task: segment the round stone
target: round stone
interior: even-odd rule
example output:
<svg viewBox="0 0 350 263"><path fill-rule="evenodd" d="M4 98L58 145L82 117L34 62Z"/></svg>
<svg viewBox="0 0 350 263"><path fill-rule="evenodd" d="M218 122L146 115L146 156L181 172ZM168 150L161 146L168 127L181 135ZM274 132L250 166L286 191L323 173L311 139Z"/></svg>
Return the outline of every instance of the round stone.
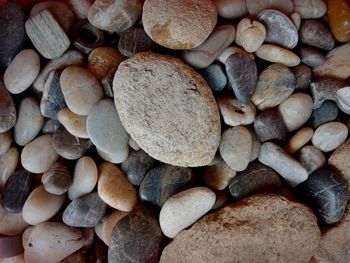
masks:
<svg viewBox="0 0 350 263"><path fill-rule="evenodd" d="M252 53L256 51L263 43L265 41L266 35L266 31L265 26L261 23L257 21L252 20L248 18L244 18L238 23L237 27L236 40L235 38L236 43L244 48L247 52Z"/></svg>
<svg viewBox="0 0 350 263"><path fill-rule="evenodd" d="M299 53L301 61L301 62L308 66L312 67L317 67L322 65L325 63L326 59L322 52L318 49L313 47L307 46L303 46L299 49Z"/></svg>
<svg viewBox="0 0 350 263"><path fill-rule="evenodd" d="M0 156L0 188L3 188L9 177L14 173L16 168L19 161L19 153L18 149L14 146L12 146L7 152L1 155Z"/></svg>
<svg viewBox="0 0 350 263"><path fill-rule="evenodd" d="M335 150L338 147L343 143L344 143L348 135L348 128L343 124L339 122L329 122L324 124L323 124L316 129L314 134L312 138L312 144L316 147L324 152L327 152Z"/></svg>
<svg viewBox="0 0 350 263"><path fill-rule="evenodd" d="M300 41L303 43L307 45L313 46L324 50L329 51L333 49L335 44L335 40L332 34L328 28L318 20L304 20L301 24L300 31L299 29Z"/></svg>
<svg viewBox="0 0 350 263"><path fill-rule="evenodd" d="M9 130L15 125L16 121L16 108L13 100L7 89L6 89L4 85L0 80L0 133L3 133Z"/></svg>
<svg viewBox="0 0 350 263"><path fill-rule="evenodd" d="M228 185L232 178L236 177L236 171L232 170L224 161L220 161L220 162L211 166L206 167L204 172L203 179L206 184L213 188L217 190L224 190Z"/></svg>
<svg viewBox="0 0 350 263"><path fill-rule="evenodd" d="M12 139L11 132L7 131L8 132L0 133L0 156L6 153L10 148L12 141Z"/></svg>
<svg viewBox="0 0 350 263"><path fill-rule="evenodd" d="M250 15L257 15L262 11L268 9L273 9L278 10L282 12L287 15L291 14L293 11L294 6L292 0L278 1L280 0L246 0L247 8L249 12Z"/></svg>
<svg viewBox="0 0 350 263"><path fill-rule="evenodd" d="M274 63L279 63L288 67L294 67L300 64L300 58L295 54L291 51L283 48L276 45L268 44L262 44L255 53L256 56L264 60Z"/></svg>
<svg viewBox="0 0 350 263"><path fill-rule="evenodd" d="M146 32L154 41L162 46L173 49L189 49L197 47L205 41L216 25L217 19L217 12L215 6L211 0L203 0L199 2L194 0L185 0L180 2L176 0L147 0L143 6L142 21Z"/></svg>
<svg viewBox="0 0 350 263"><path fill-rule="evenodd" d="M293 136L288 142L284 149L285 149L286 152L292 155L309 142L312 138L314 132L312 128L306 127L301 129L293 135Z"/></svg>
<svg viewBox="0 0 350 263"><path fill-rule="evenodd" d="M319 18L321 18L327 11L327 7L326 3L322 0L294 0L294 12L295 12L299 13L302 19Z"/></svg>
<svg viewBox="0 0 350 263"><path fill-rule="evenodd" d="M76 114L71 111L67 108L63 108L65 109L60 110L57 115L58 120L66 129L70 134L76 137L87 139L89 138L86 128L86 124L87 116L84 116Z"/></svg>
<svg viewBox="0 0 350 263"><path fill-rule="evenodd" d="M71 178L69 170L65 163L59 161L59 162L54 163L42 176L41 180L47 192L52 194L61 195L67 192L69 187L71 183Z"/></svg>
<svg viewBox="0 0 350 263"><path fill-rule="evenodd" d="M314 127L312 128L316 128L322 124L328 122L332 121L336 119L339 111L337 104L332 101L327 100L318 108L313 110L312 114L309 120L309 123Z"/></svg>
<svg viewBox="0 0 350 263"><path fill-rule="evenodd" d="M230 19L235 20L233 19L238 19L244 17L248 14L248 12L245 0L213 0L214 3L218 12L218 15L222 17L223 18Z"/></svg>
<svg viewBox="0 0 350 263"><path fill-rule="evenodd" d="M115 102L118 113L124 128L142 149L154 158L166 163L181 166L201 166L210 163L214 157L220 141L220 114L214 98L210 89L204 79L192 69L179 60L171 56L166 56L148 52L138 54L121 63L116 73L114 81Z"/></svg>

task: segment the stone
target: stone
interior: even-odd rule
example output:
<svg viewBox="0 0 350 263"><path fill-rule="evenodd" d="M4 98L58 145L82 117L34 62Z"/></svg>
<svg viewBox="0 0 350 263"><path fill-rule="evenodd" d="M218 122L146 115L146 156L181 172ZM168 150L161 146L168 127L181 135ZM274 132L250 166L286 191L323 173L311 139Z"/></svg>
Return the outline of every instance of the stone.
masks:
<svg viewBox="0 0 350 263"><path fill-rule="evenodd" d="M194 223L201 217L207 213L212 207L215 203L216 198L215 193L208 188L204 187L195 187L178 193L170 197L164 204L160 212L159 217L159 223L163 233L168 237L173 238L182 230L186 228Z"/></svg>
<svg viewBox="0 0 350 263"><path fill-rule="evenodd" d="M16 256L22 253L23 253L23 247L21 241L22 238L21 235L16 235L18 236L13 236L9 237L5 236L0 236L0 257L3 258L8 258Z"/></svg>
<svg viewBox="0 0 350 263"><path fill-rule="evenodd" d="M259 76L256 88L254 93L252 97L252 101L256 107L260 110L264 110L275 107L281 103L289 97L293 92L296 86L296 82L295 77L293 73L290 69L283 65L279 64L272 64L263 71L261 73Z"/></svg>
<svg viewBox="0 0 350 263"><path fill-rule="evenodd" d="M302 19L309 19L320 18L324 16L327 11L327 7L326 3L322 0L294 0L294 12L295 12L299 13Z"/></svg>
<svg viewBox="0 0 350 263"><path fill-rule="evenodd" d="M12 146L7 152L1 155L0 156L0 189L2 189L10 176L14 173L16 168L19 161L19 154L18 149L14 146Z"/></svg>
<svg viewBox="0 0 350 263"><path fill-rule="evenodd" d="M0 133L3 133L8 131L15 125L17 116L16 115L16 108L13 100L10 94L7 90L2 82L0 80Z"/></svg>
<svg viewBox="0 0 350 263"><path fill-rule="evenodd" d="M35 173L43 173L47 171L54 162L56 162L59 156L55 150L53 146L53 138L52 134L46 134L38 137L26 145L23 149L21 155L21 163L23 167L28 171Z"/></svg>
<svg viewBox="0 0 350 263"><path fill-rule="evenodd" d="M9 212L14 213L21 213L24 204L26 200L30 193L33 182L33 175L29 172L22 169L21 170L17 170L14 174L9 177L5 185L1 195L1 206Z"/></svg>
<svg viewBox="0 0 350 263"><path fill-rule="evenodd" d="M215 95L216 92L217 93L221 92L226 86L227 82L227 77L223 68L220 64L219 64L214 63L203 69L199 70L199 72L201 75L205 80Z"/></svg>
<svg viewBox="0 0 350 263"><path fill-rule="evenodd" d="M291 20L286 15L281 12L277 10L272 9L268 9L263 11L258 14L257 19L265 26L266 30L266 35L265 42L268 43L275 44L288 49L293 49L298 43L298 32L295 26Z"/></svg>
<svg viewBox="0 0 350 263"><path fill-rule="evenodd" d="M226 73L228 77L229 82L231 85L235 95L237 99L240 103L247 104L249 103L250 99L254 92L257 84L258 74L257 67L254 60L248 56L243 55L238 53L230 55L225 63Z"/></svg>
<svg viewBox="0 0 350 263"><path fill-rule="evenodd" d="M298 31L299 31L301 24L301 17L299 13L295 12L293 12L290 16L290 20L292 21L295 26L297 30Z"/></svg>
<svg viewBox="0 0 350 263"><path fill-rule="evenodd" d="M316 215L320 224L333 224L340 221L344 214L349 197L349 192L346 181L342 178L338 176L333 172L328 170L319 170L310 175L307 180L296 187L296 191L299 197L311 207Z"/></svg>
<svg viewBox="0 0 350 263"><path fill-rule="evenodd" d="M186 50L182 52L182 59L187 63L193 67L196 68L202 69L207 67L214 62L220 53L229 46L231 45L235 38L236 33L235 26L227 24L216 27L213 31L203 43L197 47L192 49Z"/></svg>
<svg viewBox="0 0 350 263"><path fill-rule="evenodd" d="M155 218L147 209L140 209L131 213L130 213L117 222L113 230L110 244L108 250L108 262L158 262L161 252L162 233L160 229L158 221ZM131 240L133 244L132 246L126 246Z"/></svg>
<svg viewBox="0 0 350 263"><path fill-rule="evenodd" d="M231 179L235 177L237 173L228 166L224 161L220 161L220 162L211 166L206 167L203 174L203 179L206 184L211 187L217 190L224 190L228 185L231 180Z"/></svg>
<svg viewBox="0 0 350 263"><path fill-rule="evenodd" d="M45 117L56 120L58 119L58 112L67 106L61 88L60 84L60 80L61 72L56 70L49 72L43 88L43 94L40 103L40 108L41 114Z"/></svg>
<svg viewBox="0 0 350 263"><path fill-rule="evenodd" d="M148 171L140 186L139 191L139 196L142 201L147 202L159 207L162 207L165 202L173 195L187 188L192 181L193 177L192 171L186 167L179 167L163 164L162 164L155 167Z"/></svg>
<svg viewBox="0 0 350 263"><path fill-rule="evenodd" d="M101 225L102 223L101 229L101 233L103 242L108 246L110 245L110 242L112 237L112 233L115 225L123 218L127 215L128 215L128 212L126 212L115 210L117 211L115 211L107 216L105 216L102 220Z"/></svg>
<svg viewBox="0 0 350 263"><path fill-rule="evenodd" d="M238 200L250 195L258 193L267 192L274 192L282 187L282 182L279 175L275 171L268 167L263 165L258 162L252 162L245 171L239 173L230 181L229 185L229 189L230 193L234 200Z"/></svg>
<svg viewBox="0 0 350 263"><path fill-rule="evenodd" d="M218 96L217 98L217 102L225 124L232 126L247 125L253 123L255 118L256 112L254 105L252 103L246 104L241 103L237 100L233 98L230 96Z"/></svg>
<svg viewBox="0 0 350 263"><path fill-rule="evenodd" d="M328 160L328 164L342 176L347 182L349 187L350 187L350 161L349 157L350 157L349 153L350 149L350 141L348 138L348 140L335 150L331 155Z"/></svg>
<svg viewBox="0 0 350 263"><path fill-rule="evenodd" d="M58 120L46 119L44 122L41 132L44 134L50 133L54 133L59 126L60 126L60 122Z"/></svg>
<svg viewBox="0 0 350 263"><path fill-rule="evenodd" d="M294 6L293 5L293 1L289 0L283 2L276 0L246 0L247 8L250 15L254 15L254 16L258 15L261 11L268 9L273 9L278 10L286 14L287 15L291 14L293 11Z"/></svg>
<svg viewBox="0 0 350 263"><path fill-rule="evenodd" d="M82 19L86 19L88 14L88 11L92 4L93 4L93 0L69 0L68 3L71 8L74 12L77 18Z"/></svg>
<svg viewBox="0 0 350 263"><path fill-rule="evenodd" d="M86 251L80 250L70 255L63 260L59 262L61 263L86 263L88 262L88 258L89 256Z"/></svg>
<svg viewBox="0 0 350 263"><path fill-rule="evenodd" d="M67 192L69 187L70 187L72 181L68 167L61 161L55 163L42 175L41 180L44 186L45 190L49 193L57 195L61 195Z"/></svg>
<svg viewBox="0 0 350 263"><path fill-rule="evenodd" d="M10 131L6 131L8 132L0 133L0 156L6 153L10 148L12 141L12 136Z"/></svg>
<svg viewBox="0 0 350 263"><path fill-rule="evenodd" d="M100 221L103 217L106 211L107 206L102 200L99 196L97 192L93 192L81 197L75 199L68 205L64 211L62 218L63 222L67 225L77 227L95 227Z"/></svg>
<svg viewBox="0 0 350 263"><path fill-rule="evenodd" d="M120 119L125 129L141 148L151 156L156 159L169 164L181 166L201 166L210 163L214 156L219 145L221 129L220 124L220 114L214 98L210 89L203 78L191 68L179 60L171 56L160 55L149 52L142 52L121 63L116 73L113 86L116 106ZM168 109L177 109L172 112Z"/></svg>
<svg viewBox="0 0 350 263"><path fill-rule="evenodd" d="M66 197L65 195L56 195L48 193L45 189L43 185L40 185L31 192L24 204L22 213L25 221L29 224L33 225L37 225L43 222L47 221L55 215L62 207L65 201Z"/></svg>
<svg viewBox="0 0 350 263"><path fill-rule="evenodd" d="M29 225L25 222L21 213L11 213L7 212L4 208L0 206L0 234L8 236L13 236L22 234L25 229L29 227Z"/></svg>
<svg viewBox="0 0 350 263"><path fill-rule="evenodd" d="M252 20L248 18L244 18L239 22L237 26L237 30L235 42L239 45L243 47L247 52L252 53L256 51L263 43L265 41L266 35L266 29L264 25L258 21Z"/></svg>
<svg viewBox="0 0 350 263"><path fill-rule="evenodd" d="M157 161L150 156L145 152L143 150L139 150L137 151L133 151L129 154L127 159L121 164L121 168L122 170L126 175L130 183L136 186L140 186L142 182L148 171L150 171L157 163Z"/></svg>
<svg viewBox="0 0 350 263"><path fill-rule="evenodd" d="M27 97L22 99L19 105L17 121L14 127L14 140L18 145L23 146L27 144L35 138L40 132L44 122L44 118L41 114L39 104L33 97Z"/></svg>
<svg viewBox="0 0 350 263"><path fill-rule="evenodd" d="M88 115L95 104L103 98L103 91L100 83L94 75L87 70L81 67L75 66L68 66L62 73L60 79L60 83L63 94L67 105L70 110L75 113L79 115Z"/></svg>
<svg viewBox="0 0 350 263"><path fill-rule="evenodd" d="M329 24L333 34L336 39L341 42L345 42L350 41L350 31L349 33L350 27L350 4L348 1L344 0L331 0L329 1L328 2L328 11L327 13L329 21Z"/></svg>
<svg viewBox="0 0 350 263"><path fill-rule="evenodd" d="M312 71L308 66L301 64L292 69L296 79L296 89L299 90L306 90L308 89L311 82L312 75Z"/></svg>
<svg viewBox="0 0 350 263"><path fill-rule="evenodd" d="M223 159L227 164L232 169L236 171L242 171L246 169L250 161L251 152L252 148L252 137L248 129L242 126L237 126L228 129L223 132L222 137L219 148L220 153Z"/></svg>
<svg viewBox="0 0 350 263"><path fill-rule="evenodd" d="M40 58L38 54L35 50L31 49L24 49L18 53L11 62L7 68L4 74L4 83L9 92L13 94L17 94L21 93L30 87L38 75L40 70Z"/></svg>
<svg viewBox="0 0 350 263"><path fill-rule="evenodd" d="M216 7L219 16L226 19L238 19L244 17L248 14L246 3L244 0L215 0L213 1Z"/></svg>
<svg viewBox="0 0 350 263"><path fill-rule="evenodd" d="M304 20L301 24L301 26L299 31L300 41L305 44L308 45L316 47L324 50L329 51L333 49L335 45L335 40L332 34L328 28L319 21L317 20Z"/></svg>
<svg viewBox="0 0 350 263"><path fill-rule="evenodd" d="M172 49L192 49L202 44L208 37L213 30L217 22L217 12L215 6L211 0L204 0L199 3L199 2L192 0L186 0L180 3L175 0L169 0L165 1L157 0L149 0L143 5L142 20L145 32L149 35L151 39L160 45ZM186 22L191 20L191 23Z"/></svg>
<svg viewBox="0 0 350 263"><path fill-rule="evenodd" d="M278 110L289 132L295 131L304 125L310 117L312 113L313 109L313 102L312 98L308 95L304 93L294 93L285 100L278 106Z"/></svg>
<svg viewBox="0 0 350 263"><path fill-rule="evenodd" d="M306 180L308 178L308 174L305 168L297 161L293 158L281 148L275 144L271 142L266 142L261 145L261 149L260 154L258 158L261 163L271 168L276 171L279 175L283 177L291 187L294 187Z"/></svg>
<svg viewBox="0 0 350 263"><path fill-rule="evenodd" d="M6 68L14 57L21 51L26 39L24 25L26 17L25 13L21 5L15 2L6 1L1 3L0 10L0 24L2 25L0 31L0 67L2 70Z"/></svg>
<svg viewBox="0 0 350 263"><path fill-rule="evenodd" d="M119 153L115 154L111 154L111 153L104 152L101 150L97 148L96 148L98 155L104 160L110 162L114 164L120 164L120 155Z"/></svg>
<svg viewBox="0 0 350 263"><path fill-rule="evenodd" d="M281 114L274 110L267 110L262 112L257 115L254 121L254 130L257 137L260 142L264 142L272 140L283 142L287 140L288 132L287 128L283 120Z"/></svg>
<svg viewBox="0 0 350 263"><path fill-rule="evenodd" d="M90 193L95 187L97 183L98 177L98 171L97 166L95 162L90 156L84 156L78 160L75 165L74 172L73 180L68 190L68 196L71 201L75 199L83 196Z"/></svg>
<svg viewBox="0 0 350 263"><path fill-rule="evenodd" d="M308 122L314 127L312 128L316 128L323 124L336 119L338 114L338 109L337 104L332 101L326 101L318 108L313 110L312 114Z"/></svg>
<svg viewBox="0 0 350 263"><path fill-rule="evenodd" d="M231 46L227 48L222 52L220 53L217 59L217 61L221 62L222 64L226 64L227 59L232 55L238 53L243 55L248 56L252 59L256 58L255 57L254 54L249 53L242 48L233 46Z"/></svg>
<svg viewBox="0 0 350 263"><path fill-rule="evenodd" d="M336 91L337 103L340 110L347 114L350 114L350 87L345 87Z"/></svg>
<svg viewBox="0 0 350 263"><path fill-rule="evenodd" d="M300 163L307 171L309 175L321 168L325 165L327 160L326 159L323 153L318 149L316 147L307 145L300 149L300 150L297 155L297 158Z"/></svg>
<svg viewBox="0 0 350 263"><path fill-rule="evenodd" d="M309 208L299 203L293 202L281 196L264 194L252 196L218 210L202 218L189 229L178 234L174 240L164 248L160 261L161 263L170 262L232 262L232 258L238 262L308 262L318 246L320 238L320 231L315 217ZM290 240L298 240L298 242L290 242Z"/></svg>
<svg viewBox="0 0 350 263"><path fill-rule="evenodd" d="M129 144L128 146L129 136L125 130L120 120L119 116L112 99L104 99L97 103L91 110L87 118L86 123L86 129L89 137L94 145L100 150L106 153L114 155L116 157L115 162L121 163L127 159L129 152Z"/></svg>
<svg viewBox="0 0 350 263"><path fill-rule="evenodd" d="M111 69L107 74L101 81L101 82L103 89L105 97L114 99L113 84L114 76L117 69L117 67L116 67L112 69Z"/></svg>
<svg viewBox="0 0 350 263"><path fill-rule="evenodd" d="M299 54L300 56L301 62L308 66L313 67L317 67L322 65L325 63L326 59L322 52L319 50L313 47L306 46L302 46L299 50Z"/></svg>
<svg viewBox="0 0 350 263"><path fill-rule="evenodd" d="M304 127L295 133L289 140L287 144L284 148L285 151L291 155L292 155L300 149L309 142L312 138L314 132L312 128L306 127Z"/></svg>
<svg viewBox="0 0 350 263"><path fill-rule="evenodd" d="M131 185L120 169L116 166L107 162L103 162L99 167L99 172L98 185L97 187L100 198L106 203L116 209L127 212L131 211L135 207L137 200L137 196L135 188Z"/></svg>
<svg viewBox="0 0 350 263"><path fill-rule="evenodd" d="M136 151L139 151L141 149L137 143L130 137L129 136L129 141L128 143L131 148Z"/></svg>
<svg viewBox="0 0 350 263"><path fill-rule="evenodd" d="M248 127L248 129L252 136L252 141L253 141L252 145L252 149L251 154L250 161L253 161L257 159L259 155L260 151L261 143L257 137L257 136L253 128L252 127Z"/></svg>
<svg viewBox="0 0 350 263"><path fill-rule="evenodd" d="M58 112L57 117L59 121L70 134L76 137L87 139L89 138L89 136L86 129L86 122L87 116L84 116L76 114L71 111L67 108L63 108Z"/></svg>
<svg viewBox="0 0 350 263"><path fill-rule="evenodd" d="M316 129L312 138L312 144L319 149L324 152L329 152L334 150L338 147L343 143L344 143L347 138L348 134L348 128L343 123L337 122L329 122L324 124L323 124Z"/></svg>
<svg viewBox="0 0 350 263"><path fill-rule="evenodd" d="M70 40L61 27L50 11L44 10L37 13L33 16L28 19L25 24L25 29L27 34L37 51L44 57L48 59L54 59L59 57L63 55L70 46Z"/></svg>
<svg viewBox="0 0 350 263"><path fill-rule="evenodd" d="M294 67L300 64L300 58L294 53L293 52L275 45L269 44L262 44L255 53L256 56L264 60L274 63L279 63L288 67Z"/></svg>

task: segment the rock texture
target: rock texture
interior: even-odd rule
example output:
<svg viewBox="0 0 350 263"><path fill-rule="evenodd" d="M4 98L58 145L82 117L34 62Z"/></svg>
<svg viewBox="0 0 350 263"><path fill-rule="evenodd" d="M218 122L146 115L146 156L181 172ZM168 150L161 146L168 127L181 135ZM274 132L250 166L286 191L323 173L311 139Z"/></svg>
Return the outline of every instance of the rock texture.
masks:
<svg viewBox="0 0 350 263"><path fill-rule="evenodd" d="M7 90L3 83L0 80L0 131L1 133L5 132L9 130L15 125L16 121L16 108L13 100L10 94Z"/></svg>

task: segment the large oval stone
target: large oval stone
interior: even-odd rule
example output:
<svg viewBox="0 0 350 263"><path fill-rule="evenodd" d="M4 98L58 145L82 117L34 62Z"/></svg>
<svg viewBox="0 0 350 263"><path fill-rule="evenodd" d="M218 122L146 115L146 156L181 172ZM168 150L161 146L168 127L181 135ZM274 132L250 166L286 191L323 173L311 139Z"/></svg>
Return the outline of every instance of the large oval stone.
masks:
<svg viewBox="0 0 350 263"><path fill-rule="evenodd" d="M9 130L15 125L16 121L16 108L13 100L10 94L7 90L2 82L1 80L0 83L0 134Z"/></svg>
<svg viewBox="0 0 350 263"><path fill-rule="evenodd" d="M154 158L166 163L181 166L201 166L210 163L214 157L220 141L220 114L214 98L210 89L203 78L191 68L172 56L161 55L149 52L137 54L133 57L121 63L114 78L114 90L116 107L122 123L126 130L142 149Z"/></svg>

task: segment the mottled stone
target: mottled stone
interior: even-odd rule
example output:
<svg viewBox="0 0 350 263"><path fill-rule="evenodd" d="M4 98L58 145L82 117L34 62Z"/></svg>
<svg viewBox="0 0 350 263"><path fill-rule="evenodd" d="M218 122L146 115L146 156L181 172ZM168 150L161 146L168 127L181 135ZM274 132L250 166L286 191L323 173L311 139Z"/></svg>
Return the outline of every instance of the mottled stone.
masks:
<svg viewBox="0 0 350 263"><path fill-rule="evenodd" d="M199 70L199 72L205 80L213 92L213 93L217 93L223 90L225 87L227 83L227 77L223 68L220 64L218 64L214 63L203 69Z"/></svg>
<svg viewBox="0 0 350 263"><path fill-rule="evenodd" d="M88 139L89 137L88 132L87 134L86 124L87 116L84 116L76 114L71 111L67 108L64 108L58 112L57 116L59 123L61 123L71 135L81 138Z"/></svg>
<svg viewBox="0 0 350 263"><path fill-rule="evenodd" d="M294 12L295 12L299 13L302 19L319 18L323 16L327 11L327 7L326 3L322 0L294 0Z"/></svg>
<svg viewBox="0 0 350 263"><path fill-rule="evenodd" d="M292 155L305 145L310 141L312 137L314 132L312 128L306 127L304 127L295 133L289 140L287 144L284 148L284 150L288 153Z"/></svg>
<svg viewBox="0 0 350 263"><path fill-rule="evenodd" d="M295 190L300 198L307 203L308 203L313 210L321 224L332 224L340 221L345 211L346 205L349 198L349 191L345 180L337 175L333 172L328 170L320 170L310 175L306 181L297 186Z"/></svg>
<svg viewBox="0 0 350 263"><path fill-rule="evenodd" d="M329 24L331 28L333 34L337 40L341 42L345 42L350 41L350 3L346 0L332 0L328 1L328 11L327 13L329 21Z"/></svg>
<svg viewBox="0 0 350 263"><path fill-rule="evenodd" d="M5 132L9 130L15 125L16 121L16 108L13 100L10 94L7 90L2 82L0 80L0 131L1 133Z"/></svg>
<svg viewBox="0 0 350 263"><path fill-rule="evenodd" d="M332 34L328 28L318 20L304 20L301 24L300 30L299 31L300 41L305 44L319 48L324 50L329 51L333 49L335 44L335 40Z"/></svg>
<svg viewBox="0 0 350 263"><path fill-rule="evenodd" d="M311 82L312 75L312 71L308 66L301 64L292 69L296 79L296 89L299 90L304 90L308 89Z"/></svg>
<svg viewBox="0 0 350 263"><path fill-rule="evenodd" d="M246 51L251 53L254 52L262 45L266 38L266 29L264 25L258 21L255 21L248 18L244 18L239 22L237 26L237 30L235 42L239 45L243 47Z"/></svg>
<svg viewBox="0 0 350 263"><path fill-rule="evenodd" d="M344 143L348 135L348 128L343 123L337 122L329 122L324 124L323 124L316 129L314 134L312 138L312 144L316 147L324 152L327 152L335 150L338 147L343 143Z"/></svg>
<svg viewBox="0 0 350 263"><path fill-rule="evenodd" d="M2 207L0 205L0 234L8 236L13 236L17 235L22 234L25 229L29 227L29 225L25 222L21 213L11 213L7 211Z"/></svg>
<svg viewBox="0 0 350 263"><path fill-rule="evenodd" d="M92 25L86 20L81 20L76 23L75 24L72 31L72 41L74 45L77 49L85 54L88 54L93 50L104 45L105 41L104 31L101 30L97 28Z"/></svg>
<svg viewBox="0 0 350 263"><path fill-rule="evenodd" d="M6 131L8 132L0 133L0 156L6 153L10 148L12 142L12 138L11 133L10 131Z"/></svg>
<svg viewBox="0 0 350 263"><path fill-rule="evenodd" d="M300 64L300 59L296 54L291 51L287 49L285 49L276 45L268 44L262 44L255 53L256 56L264 60L274 63L279 63L288 67L294 67Z"/></svg>
<svg viewBox="0 0 350 263"><path fill-rule="evenodd" d="M101 221L101 237L104 243L108 246L110 245L110 242L112 237L112 233L115 225L123 218L130 213L126 212L115 210L114 212L104 217ZM96 228L95 226L95 230L96 232Z"/></svg>
<svg viewBox="0 0 350 263"><path fill-rule="evenodd" d="M302 166L307 170L308 174L310 174L314 172L325 165L327 160L326 159L324 155L320 150L313 146L305 146L298 152L297 157L297 158Z"/></svg>
<svg viewBox="0 0 350 263"><path fill-rule="evenodd" d="M19 161L19 153L18 149L14 146L13 146L5 153L1 155L0 156L0 188L3 188L9 177L14 173L16 168Z"/></svg>
<svg viewBox="0 0 350 263"><path fill-rule="evenodd" d="M309 123L314 127L312 128L316 128L323 124L336 119L338 114L338 108L336 104L332 101L326 101L318 108L313 110L312 114L309 120Z"/></svg>
<svg viewBox="0 0 350 263"><path fill-rule="evenodd" d="M215 0L213 1L216 7L219 16L223 18L230 19L236 19L244 17L248 14L248 12L245 0Z"/></svg>
<svg viewBox="0 0 350 263"><path fill-rule="evenodd" d="M41 180L44 186L45 190L49 193L55 194L57 195L61 195L67 192L69 187L71 184L71 178L69 170L65 163L59 161L55 163L42 175Z"/></svg>
<svg viewBox="0 0 350 263"><path fill-rule="evenodd" d="M23 247L21 241L21 235L16 235L18 236L13 236L9 237L5 236L0 236L0 257L3 258L10 258L20 254L23 253Z"/></svg>
<svg viewBox="0 0 350 263"><path fill-rule="evenodd" d="M236 177L236 171L232 170L224 161L220 161L220 162L215 164L211 166L206 167L204 172L203 175L203 179L206 184L211 187L217 190L224 190L228 185L232 178Z"/></svg>
<svg viewBox="0 0 350 263"><path fill-rule="evenodd" d="M254 121L254 128L256 135L260 142L264 142L272 140L285 142L287 140L288 132L287 128L281 116L277 111L272 110L268 110L262 112L257 115Z"/></svg>

